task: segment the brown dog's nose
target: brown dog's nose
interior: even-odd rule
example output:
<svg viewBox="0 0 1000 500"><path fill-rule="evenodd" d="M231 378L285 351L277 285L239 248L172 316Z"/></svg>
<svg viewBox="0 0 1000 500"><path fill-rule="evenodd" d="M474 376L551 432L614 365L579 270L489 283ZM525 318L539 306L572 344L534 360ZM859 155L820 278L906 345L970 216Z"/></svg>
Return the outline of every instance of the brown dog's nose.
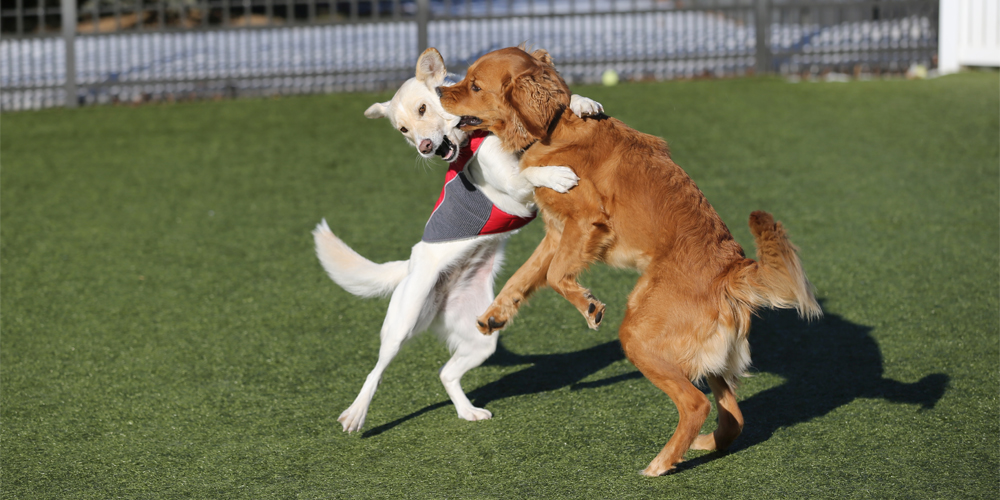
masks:
<svg viewBox="0 0 1000 500"><path fill-rule="evenodd" d="M419 151L423 154L430 154L433 150L433 145L432 141L428 139L425 139L420 142L419 147Z"/></svg>
<svg viewBox="0 0 1000 500"><path fill-rule="evenodd" d="M442 92L442 91L440 86L435 88L437 94L439 98L441 98L443 93Z"/></svg>

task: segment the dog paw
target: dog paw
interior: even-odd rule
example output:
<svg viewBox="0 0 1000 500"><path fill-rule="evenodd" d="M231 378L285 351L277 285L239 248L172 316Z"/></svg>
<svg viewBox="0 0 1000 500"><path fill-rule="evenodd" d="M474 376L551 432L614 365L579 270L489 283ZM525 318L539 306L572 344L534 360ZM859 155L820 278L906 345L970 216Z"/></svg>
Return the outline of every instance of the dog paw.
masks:
<svg viewBox="0 0 1000 500"><path fill-rule="evenodd" d="M492 412L483 408L471 407L463 410L458 410L459 417L468 421L477 421L491 419L492 417Z"/></svg>
<svg viewBox="0 0 1000 500"><path fill-rule="evenodd" d="M641 471L641 474L648 477L657 477L668 474L676 469L676 466L664 467L658 465L650 464L647 468Z"/></svg>
<svg viewBox="0 0 1000 500"><path fill-rule="evenodd" d="M604 304L591 295L588 294L589 305L585 317L587 320L589 328L597 331L603 319L606 307Z"/></svg>
<svg viewBox="0 0 1000 500"><path fill-rule="evenodd" d="M584 117L600 114L604 112L603 107L601 103L585 97L573 94L571 97L570 108L577 116Z"/></svg>
<svg viewBox="0 0 1000 500"><path fill-rule="evenodd" d="M694 450L698 450L713 451L717 449L714 433L709 433L707 434L700 434L692 443L689 449Z"/></svg>
<svg viewBox="0 0 1000 500"><path fill-rule="evenodd" d="M525 169L521 174L527 176L533 186L550 188L560 193L565 193L578 184L579 178L571 168L564 166L546 166L544 167L530 167Z"/></svg>
<svg viewBox="0 0 1000 500"><path fill-rule="evenodd" d="M339 416L338 421L342 424L344 432L352 433L361 429L364 423L367 411L367 408L357 408L353 406L346 410Z"/></svg>
<svg viewBox="0 0 1000 500"><path fill-rule="evenodd" d="M563 166L549 167L550 173L551 171L549 182L546 186L560 193L565 193L578 184L579 178L571 168Z"/></svg>
<svg viewBox="0 0 1000 500"><path fill-rule="evenodd" d="M494 332L502 329L506 324L506 320L497 320L495 315L486 317L485 316L477 319L477 328L485 335L490 335Z"/></svg>

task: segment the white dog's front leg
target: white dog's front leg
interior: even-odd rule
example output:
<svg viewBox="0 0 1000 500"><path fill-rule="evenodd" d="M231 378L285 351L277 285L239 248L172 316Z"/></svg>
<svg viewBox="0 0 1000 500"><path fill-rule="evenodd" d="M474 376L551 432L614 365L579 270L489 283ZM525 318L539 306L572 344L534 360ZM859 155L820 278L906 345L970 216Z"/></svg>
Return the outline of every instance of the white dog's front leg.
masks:
<svg viewBox="0 0 1000 500"><path fill-rule="evenodd" d="M565 193L577 185L579 178L571 168L564 166L540 166L538 167L529 167L522 169L520 176L533 187L544 187L552 189L560 193Z"/></svg>
<svg viewBox="0 0 1000 500"><path fill-rule="evenodd" d="M489 195L494 190L505 194L522 204L531 203L533 199L534 189L538 187L547 187L562 193L566 192L577 184L578 178L571 168L563 166L540 166L521 169L517 157L504 151L500 142L495 136L489 136L483 142L474 160L468 168L475 171L474 176L481 176L481 188ZM492 195L490 199L497 199Z"/></svg>
<svg viewBox="0 0 1000 500"><path fill-rule="evenodd" d="M524 182L519 184L512 182L518 190L528 189L524 183L530 184L532 190L537 187L544 187L552 189L560 193L565 193L577 185L579 178L571 168L564 166L540 166L538 167L528 167L521 170L519 176ZM603 106L599 102L573 93L571 97L570 108L577 116L585 117L603 113Z"/></svg>
<svg viewBox="0 0 1000 500"><path fill-rule="evenodd" d="M603 113L603 106L598 102L583 96L572 94L569 108L578 116L583 117L595 115Z"/></svg>
<svg viewBox="0 0 1000 500"><path fill-rule="evenodd" d="M528 167L513 175L509 179L507 190L508 194L515 199L527 202L533 200L534 188L539 187L550 188L560 193L565 193L577 185L579 178L571 168L563 166L542 166L538 167Z"/></svg>

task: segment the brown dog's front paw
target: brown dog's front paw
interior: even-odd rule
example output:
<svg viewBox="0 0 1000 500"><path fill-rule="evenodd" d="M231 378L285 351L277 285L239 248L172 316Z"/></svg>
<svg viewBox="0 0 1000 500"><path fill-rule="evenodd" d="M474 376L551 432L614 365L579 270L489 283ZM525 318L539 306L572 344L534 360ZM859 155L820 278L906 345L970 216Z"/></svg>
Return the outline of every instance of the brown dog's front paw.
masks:
<svg viewBox="0 0 1000 500"><path fill-rule="evenodd" d="M506 325L508 321L508 315L503 313L502 308L494 305L489 308L486 312L477 319L477 326L480 332L486 335L490 335L494 332L503 329Z"/></svg>
<svg viewBox="0 0 1000 500"><path fill-rule="evenodd" d="M491 335L495 331L502 329L506 325L506 321L499 321L493 316L489 316L484 322L482 318L477 320L477 326L481 333L485 335Z"/></svg>

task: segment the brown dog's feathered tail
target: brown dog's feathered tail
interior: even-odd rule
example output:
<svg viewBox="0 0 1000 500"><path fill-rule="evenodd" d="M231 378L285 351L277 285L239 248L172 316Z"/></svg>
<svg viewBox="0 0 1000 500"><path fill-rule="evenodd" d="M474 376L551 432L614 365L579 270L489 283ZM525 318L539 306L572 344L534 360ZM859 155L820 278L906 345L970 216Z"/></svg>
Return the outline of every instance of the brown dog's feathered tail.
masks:
<svg viewBox="0 0 1000 500"><path fill-rule="evenodd" d="M796 248L789 240L781 223L775 221L771 213L756 211L750 215L749 224L757 249L757 261L734 270L727 275L725 297L733 313L738 333L742 336L749 330L750 315L760 307L796 309L800 317L810 320L821 318L823 312L812 291L812 287L803 270Z"/></svg>

